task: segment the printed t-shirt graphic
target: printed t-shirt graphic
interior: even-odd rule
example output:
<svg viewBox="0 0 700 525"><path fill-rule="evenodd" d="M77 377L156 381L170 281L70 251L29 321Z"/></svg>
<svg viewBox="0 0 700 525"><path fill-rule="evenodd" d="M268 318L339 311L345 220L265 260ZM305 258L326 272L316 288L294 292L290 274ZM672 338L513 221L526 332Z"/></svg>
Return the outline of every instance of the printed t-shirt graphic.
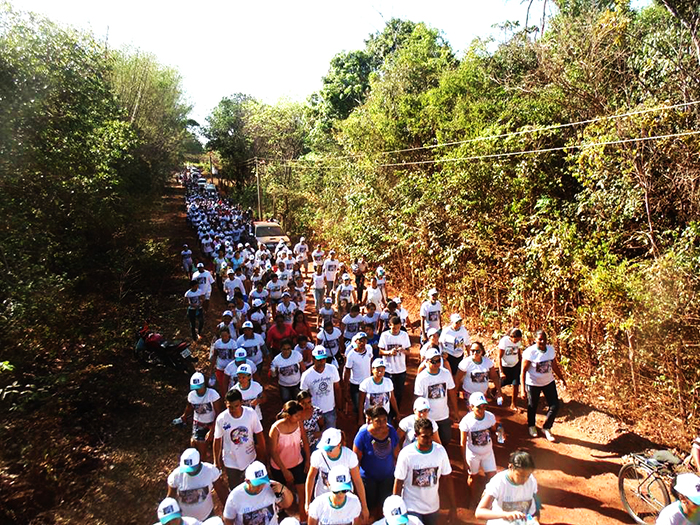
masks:
<svg viewBox="0 0 700 525"><path fill-rule="evenodd" d="M428 385L428 399L438 399L446 396L447 389L445 383L436 383L438 384Z"/></svg>
<svg viewBox="0 0 700 525"><path fill-rule="evenodd" d="M425 468L416 468L412 469L412 483L414 486L423 488L432 486L437 484L438 480L438 467L427 467Z"/></svg>

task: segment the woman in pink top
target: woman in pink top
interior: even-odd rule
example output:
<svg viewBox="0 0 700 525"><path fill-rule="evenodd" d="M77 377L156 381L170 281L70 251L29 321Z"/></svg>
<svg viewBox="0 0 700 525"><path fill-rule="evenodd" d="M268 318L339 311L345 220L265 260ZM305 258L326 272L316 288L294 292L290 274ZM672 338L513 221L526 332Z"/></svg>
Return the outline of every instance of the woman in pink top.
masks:
<svg viewBox="0 0 700 525"><path fill-rule="evenodd" d="M293 484L298 494L300 521L304 523L307 519L305 508L305 498L304 486L309 468L310 449L307 434L304 429L302 416L303 408L300 403L294 400L290 400L283 405L283 410L277 415L277 420L272 426L269 432L271 449L271 478L287 486L291 490Z"/></svg>

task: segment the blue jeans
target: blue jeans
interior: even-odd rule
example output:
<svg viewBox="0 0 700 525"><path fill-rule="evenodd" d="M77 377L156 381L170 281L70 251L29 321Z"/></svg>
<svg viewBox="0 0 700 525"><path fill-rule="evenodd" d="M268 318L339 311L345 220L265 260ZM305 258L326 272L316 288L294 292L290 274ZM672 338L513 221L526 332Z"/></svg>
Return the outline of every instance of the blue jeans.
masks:
<svg viewBox="0 0 700 525"><path fill-rule="evenodd" d="M318 289L314 288L314 291L315 309L317 313L320 310L323 305L324 295L324 289Z"/></svg>
<svg viewBox="0 0 700 525"><path fill-rule="evenodd" d="M421 520L424 525L438 525L439 521L438 522L439 516L439 511L429 514L420 514L414 511L410 510L409 509L408 514L415 516Z"/></svg>
<svg viewBox="0 0 700 525"><path fill-rule="evenodd" d="M332 410L321 414L324 418L324 424L325 422L324 430L331 428L337 428L337 415L336 408Z"/></svg>

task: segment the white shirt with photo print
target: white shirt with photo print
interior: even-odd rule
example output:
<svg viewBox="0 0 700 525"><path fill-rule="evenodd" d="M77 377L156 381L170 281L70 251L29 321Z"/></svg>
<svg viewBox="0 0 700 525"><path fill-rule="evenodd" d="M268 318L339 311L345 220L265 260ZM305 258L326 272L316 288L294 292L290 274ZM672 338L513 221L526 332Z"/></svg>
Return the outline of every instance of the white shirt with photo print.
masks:
<svg viewBox="0 0 700 525"><path fill-rule="evenodd" d="M458 368L465 373L462 385L463 390L469 394L476 392L487 393L489 382L489 371L494 365L493 361L484 355L480 363L476 363L471 356L465 356L463 360L459 363Z"/></svg>
<svg viewBox="0 0 700 525"><path fill-rule="evenodd" d="M360 516L362 508L359 498L352 493L346 493L346 500L341 506L335 507L331 502L331 493L324 494L314 499L309 506L309 517L315 518L320 525L349 525L353 523L356 518Z"/></svg>
<svg viewBox="0 0 700 525"><path fill-rule="evenodd" d="M473 412L469 412L459 423L459 431L467 433L467 449L474 454L481 456L489 454L493 452L492 442L490 429L496 424L496 419L493 413L485 411L484 419L478 420Z"/></svg>
<svg viewBox="0 0 700 525"><path fill-rule="evenodd" d="M517 485L512 482L508 476L508 470L504 470L496 474L487 484L484 490L484 494L492 496L493 500L492 506L492 510L507 512L519 511L525 514L535 515L536 511L535 495L537 494L538 487L536 480L532 474L523 485ZM499 525L505 522L503 520L488 520L486 525Z"/></svg>
<svg viewBox="0 0 700 525"><path fill-rule="evenodd" d="M299 365L303 360L303 356L298 352L293 350L288 358L284 358L280 352L272 361L270 366L271 370L275 370L277 373L279 385L289 387L299 385L301 378L301 369Z"/></svg>
<svg viewBox="0 0 700 525"><path fill-rule="evenodd" d="M430 300L422 302L420 309L420 314L424 321L424 328L426 332L431 328L440 329L440 316L442 309L441 301L437 301L433 304Z"/></svg>
<svg viewBox="0 0 700 525"><path fill-rule="evenodd" d="M212 495L213 487L214 482L218 480L221 475L221 471L217 467L210 463L202 462L200 472L195 475L192 475L182 471L179 467L172 472L168 477L167 482L168 486L174 488L177 493L176 498L181 508L182 515L192 517L202 521L206 519L211 513L214 507Z"/></svg>
<svg viewBox="0 0 700 525"><path fill-rule="evenodd" d="M243 407L243 412L239 418L234 418L228 409L219 414L216 420L214 438L222 440L223 449L222 454L224 465L229 468L234 468L238 470L243 470L255 460L256 456L254 434L262 433L262 427L256 412L248 407Z"/></svg>
<svg viewBox="0 0 700 525"><path fill-rule="evenodd" d="M270 484L265 484L260 493L252 494L248 492L246 483L242 483L233 489L230 493L224 507L223 518L233 521L235 525L278 525L278 501Z"/></svg>
<svg viewBox="0 0 700 525"><path fill-rule="evenodd" d="M461 326L459 330L454 330L451 325L443 328L439 340L444 351L445 352L454 357L462 357L464 354L465 348L471 344L470 335L464 326Z"/></svg>
<svg viewBox="0 0 700 525"><path fill-rule="evenodd" d="M194 413L194 421L199 423L208 424L214 422L216 415L214 408L214 403L221 398L216 389L208 388L203 396L199 396L195 390L191 390L188 395L188 402L193 405Z"/></svg>
<svg viewBox="0 0 700 525"><path fill-rule="evenodd" d="M369 377L360 383L359 390L366 394L364 407L362 407L362 411L372 406L382 406L388 413L390 410L390 400L391 394L394 390L393 382L388 378L383 376L381 383L377 384L373 377Z"/></svg>
<svg viewBox="0 0 700 525"><path fill-rule="evenodd" d="M232 388L240 391L243 398L242 406L253 408L251 404L263 394L263 387L258 382L251 380L248 388L244 389L240 383L236 383ZM262 413L260 405L256 405L254 409L260 421L262 421Z"/></svg>
<svg viewBox="0 0 700 525"><path fill-rule="evenodd" d="M427 399L430 406L430 418L436 421L442 421L449 418L448 391L456 387L451 373L442 366L437 374L430 374L429 368L425 367L416 377L414 388L414 394L419 397L423 397Z"/></svg>
<svg viewBox="0 0 700 525"><path fill-rule="evenodd" d="M387 351L396 350L397 354L394 356L383 356L387 364L386 369L386 373L394 374L406 372L406 354L409 350L411 345L408 333L402 330L396 336L389 330L382 332L378 345L379 348Z"/></svg>
<svg viewBox="0 0 700 525"><path fill-rule="evenodd" d="M505 335L499 340L498 348L504 351L503 357L501 359L501 366L505 368L511 368L516 366L519 361L519 351L521 344L521 342L514 343L509 335Z"/></svg>
<svg viewBox="0 0 700 525"><path fill-rule="evenodd" d="M555 358L555 351L553 345L546 345L546 352L541 352L535 343L523 351L523 361L529 361L530 365L527 370L525 376L525 383L530 386L543 387L554 381L554 377L552 363Z"/></svg>
<svg viewBox="0 0 700 525"><path fill-rule="evenodd" d="M415 444L402 449L397 458L395 470L395 478L404 481L402 496L408 510L420 514L431 514L438 511L440 507L440 500L438 491L440 477L448 475L452 473L451 465L446 450L442 445L432 442L430 452L421 452Z"/></svg>
<svg viewBox="0 0 700 525"><path fill-rule="evenodd" d="M328 484L328 473L333 467L340 466L344 466L351 470L359 465L358 458L354 451L342 445L340 456L334 460L330 458L326 452L320 449L316 449L311 455L310 460L310 467L317 468L318 474L315 485L314 496L316 498L321 495L330 491Z"/></svg>

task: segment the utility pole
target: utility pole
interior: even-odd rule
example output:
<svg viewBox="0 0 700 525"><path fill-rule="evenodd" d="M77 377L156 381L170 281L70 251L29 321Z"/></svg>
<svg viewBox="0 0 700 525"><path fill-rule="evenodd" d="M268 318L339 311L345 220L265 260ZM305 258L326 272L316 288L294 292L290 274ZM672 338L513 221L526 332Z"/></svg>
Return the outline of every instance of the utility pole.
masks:
<svg viewBox="0 0 700 525"><path fill-rule="evenodd" d="M257 187L257 193L258 215L258 220L262 221L263 219L262 213L261 192L261 188L259 171L258 166L258 159L259 158L255 157L255 171Z"/></svg>
<svg viewBox="0 0 700 525"><path fill-rule="evenodd" d="M214 177L213 168L211 150L209 153L210 166L210 170L211 182L214 183Z"/></svg>

